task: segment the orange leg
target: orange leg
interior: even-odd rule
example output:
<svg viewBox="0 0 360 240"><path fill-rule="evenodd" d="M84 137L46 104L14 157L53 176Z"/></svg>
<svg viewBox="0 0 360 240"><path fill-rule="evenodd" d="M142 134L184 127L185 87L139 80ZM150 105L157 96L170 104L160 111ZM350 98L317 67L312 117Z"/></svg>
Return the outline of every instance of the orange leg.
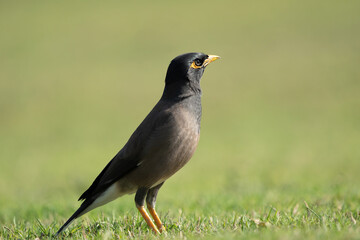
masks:
<svg viewBox="0 0 360 240"><path fill-rule="evenodd" d="M149 227L153 230L155 234L159 234L160 233L156 226L155 225L150 218L147 212L146 211L144 206L140 206L136 205L137 208L146 222Z"/></svg>
<svg viewBox="0 0 360 240"><path fill-rule="evenodd" d="M155 222L156 225L160 232L161 233L166 230L161 221L157 213L156 214L155 208L152 208L148 203L147 205L148 209Z"/></svg>

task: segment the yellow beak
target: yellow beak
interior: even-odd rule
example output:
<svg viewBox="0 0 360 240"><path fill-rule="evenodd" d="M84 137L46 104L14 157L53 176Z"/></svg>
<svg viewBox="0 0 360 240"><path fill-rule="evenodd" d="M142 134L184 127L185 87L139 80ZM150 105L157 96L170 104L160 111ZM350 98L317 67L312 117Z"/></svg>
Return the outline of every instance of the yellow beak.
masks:
<svg viewBox="0 0 360 240"><path fill-rule="evenodd" d="M220 58L220 56L214 55L208 55L208 58L204 61L203 66L204 67L208 65L210 63Z"/></svg>

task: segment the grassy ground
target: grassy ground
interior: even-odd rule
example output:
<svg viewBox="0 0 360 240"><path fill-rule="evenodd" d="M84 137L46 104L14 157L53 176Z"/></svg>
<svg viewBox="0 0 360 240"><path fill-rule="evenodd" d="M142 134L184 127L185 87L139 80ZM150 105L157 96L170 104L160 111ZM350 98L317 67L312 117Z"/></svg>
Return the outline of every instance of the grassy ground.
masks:
<svg viewBox="0 0 360 240"><path fill-rule="evenodd" d="M103 2L17 2L9 1L0 5L0 239L21 239L50 238L79 205L76 200L124 143L161 95L166 67L172 58L184 52L199 51L222 56L222 60L209 66L203 78L203 114L201 140L196 153L188 165L165 183L159 194L157 209L168 231L167 238L306 239L360 239L360 96L360 30L360 4L356 1L303 1L299 2L259 1L201 1L121 3L113 1ZM63 236L77 238L155 238L137 213L132 196L126 196L78 219Z"/></svg>

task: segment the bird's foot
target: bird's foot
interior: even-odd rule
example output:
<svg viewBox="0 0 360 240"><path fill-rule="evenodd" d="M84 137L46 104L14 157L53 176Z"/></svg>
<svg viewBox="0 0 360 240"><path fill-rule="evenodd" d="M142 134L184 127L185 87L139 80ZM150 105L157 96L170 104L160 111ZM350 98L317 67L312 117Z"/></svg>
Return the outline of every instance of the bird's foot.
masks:
<svg viewBox="0 0 360 240"><path fill-rule="evenodd" d="M142 216L146 222L150 229L152 229L155 234L160 234L159 230L157 228L150 218L147 212L146 211L144 206L138 206L137 204L137 207Z"/></svg>
<svg viewBox="0 0 360 240"><path fill-rule="evenodd" d="M148 204L147 203L147 207L151 215L154 220L157 227L160 233L166 232L166 230L159 217L156 211L155 212L155 208Z"/></svg>

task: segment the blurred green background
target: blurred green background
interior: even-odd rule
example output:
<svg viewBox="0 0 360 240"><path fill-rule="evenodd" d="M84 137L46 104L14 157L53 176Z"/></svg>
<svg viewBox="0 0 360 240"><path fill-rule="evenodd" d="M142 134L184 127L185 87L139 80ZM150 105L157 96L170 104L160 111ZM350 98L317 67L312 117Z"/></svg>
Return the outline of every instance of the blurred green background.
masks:
<svg viewBox="0 0 360 240"><path fill-rule="evenodd" d="M305 200L317 198L326 200L328 196L338 196L339 200L349 197L359 199L360 165L360 1L195 1L85 1L1 1L0 9L0 223L9 223L13 217L25 219L50 217L53 221L63 221L78 205L76 199L89 185L106 164L125 143L130 135L159 99L163 89L166 70L171 59L182 53L196 51L219 55L223 58L209 66L202 80L203 96L202 134L198 149L190 163L176 175L167 181L159 195L159 212L206 208L213 204L212 211L246 211L287 202L292 206ZM133 196L116 201L99 211L133 208ZM216 206L216 199L227 202L226 209ZM251 201L259 195L262 201ZM51 209L44 214L43 208Z"/></svg>

